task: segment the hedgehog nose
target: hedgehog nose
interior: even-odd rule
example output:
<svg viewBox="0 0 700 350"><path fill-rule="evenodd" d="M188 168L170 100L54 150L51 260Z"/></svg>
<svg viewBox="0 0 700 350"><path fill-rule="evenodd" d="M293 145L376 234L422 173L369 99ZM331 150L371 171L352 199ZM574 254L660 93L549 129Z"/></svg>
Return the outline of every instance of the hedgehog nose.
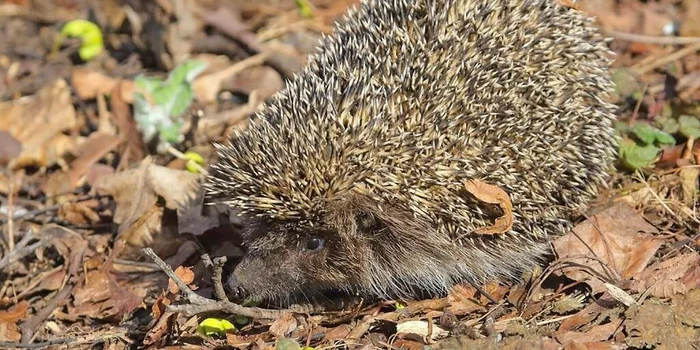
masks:
<svg viewBox="0 0 700 350"><path fill-rule="evenodd" d="M229 291L229 294L236 299L241 299L245 298L246 294L247 294L245 290L242 286L239 280L233 272L229 277L226 282L226 286Z"/></svg>

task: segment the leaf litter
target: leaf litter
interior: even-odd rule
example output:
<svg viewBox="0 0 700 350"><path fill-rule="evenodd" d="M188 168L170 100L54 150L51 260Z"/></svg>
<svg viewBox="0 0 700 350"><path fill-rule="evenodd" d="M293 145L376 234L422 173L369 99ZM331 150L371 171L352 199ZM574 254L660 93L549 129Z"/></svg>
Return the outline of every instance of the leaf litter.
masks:
<svg viewBox="0 0 700 350"><path fill-rule="evenodd" d="M571 231L553 241L553 261L516 284L457 285L444 298L345 304L336 311L285 310L266 318L227 313L217 298L221 276L243 255L236 237L241 224L231 208L204 205L201 174L189 171L187 153L204 159L204 168L213 161L212 143L222 141L233 129L244 128L249 117L299 69L319 38L354 1L276 1L160 0L148 6L138 1L105 0L89 7L64 1L35 6L26 1L0 2L0 209L0 348L91 348L96 345L113 349L208 348L219 346L256 349L357 348L453 349L457 348L618 349L630 348L687 349L700 347L700 264L697 207L700 122L700 65L692 38L700 36L697 23L689 18L698 5L691 0L653 2L597 0L580 4L614 40L616 102L622 147L614 181ZM167 87L160 99L174 101L169 89L194 98L177 107L176 127L162 134L175 141L158 147L142 135L144 117L134 108L138 76L163 82L177 67L192 61L206 62L208 68L193 79ZM473 182L466 187L478 200L498 205L503 211L501 220L481 233L500 234L512 223L511 202L502 190ZM86 52L86 42L57 41L64 24L74 21L90 29L91 38L100 37L101 49ZM150 247L173 272L169 276L141 251ZM175 117L156 101L160 122ZM227 325L219 331L201 331L204 324Z"/></svg>

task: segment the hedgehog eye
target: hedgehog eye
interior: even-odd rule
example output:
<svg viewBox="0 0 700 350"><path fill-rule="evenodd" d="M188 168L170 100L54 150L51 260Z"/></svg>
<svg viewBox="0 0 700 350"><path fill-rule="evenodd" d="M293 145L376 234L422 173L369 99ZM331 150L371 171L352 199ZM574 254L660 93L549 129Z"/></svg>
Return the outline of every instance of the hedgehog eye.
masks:
<svg viewBox="0 0 700 350"><path fill-rule="evenodd" d="M308 251L316 251L321 250L324 246L325 241L323 238L315 237L311 237L306 241L306 245L305 249Z"/></svg>

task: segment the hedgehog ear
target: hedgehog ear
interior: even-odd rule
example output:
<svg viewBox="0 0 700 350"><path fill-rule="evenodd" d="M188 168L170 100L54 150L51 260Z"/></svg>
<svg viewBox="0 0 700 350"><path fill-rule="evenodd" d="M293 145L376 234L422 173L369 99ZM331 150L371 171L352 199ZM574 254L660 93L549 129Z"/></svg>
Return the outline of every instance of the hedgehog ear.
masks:
<svg viewBox="0 0 700 350"><path fill-rule="evenodd" d="M366 211L359 211L355 216L355 223L357 227L357 232L368 233L373 233L381 231L387 228L383 221L373 213Z"/></svg>

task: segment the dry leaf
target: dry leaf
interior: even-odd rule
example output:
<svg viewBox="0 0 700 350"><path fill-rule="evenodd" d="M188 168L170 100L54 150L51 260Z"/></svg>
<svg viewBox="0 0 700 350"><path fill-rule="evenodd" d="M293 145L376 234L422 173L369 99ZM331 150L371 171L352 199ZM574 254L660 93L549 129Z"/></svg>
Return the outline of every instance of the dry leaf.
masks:
<svg viewBox="0 0 700 350"><path fill-rule="evenodd" d="M560 343L565 345L570 342L574 342L585 343L608 340L622 323L622 319L618 319L608 323L594 326L587 330L582 332L572 331L562 333L556 335L556 338Z"/></svg>
<svg viewBox="0 0 700 350"><path fill-rule="evenodd" d="M192 83L192 87L198 101L205 104L215 102L223 82L224 81L232 78L236 75L252 67L259 66L267 59L268 55L265 52L257 55L249 57L241 61L237 62L222 70L197 77Z"/></svg>
<svg viewBox="0 0 700 350"><path fill-rule="evenodd" d="M141 306L143 298L146 294L145 290L138 291L133 290L125 285L119 284L112 275L104 271L96 270L88 272L85 284L81 284L75 287L73 291L74 302L73 303L74 307L69 308L70 314L78 316L86 316L99 319L120 320L126 315ZM134 293L138 292L141 296Z"/></svg>
<svg viewBox="0 0 700 350"><path fill-rule="evenodd" d="M107 95L111 93L113 89L121 83L119 86L122 98L128 103L133 103L133 98L134 84L132 81L109 77L99 72L91 71L81 68L77 68L72 71L71 80L77 95L80 99L86 100L95 98L99 95Z"/></svg>
<svg viewBox="0 0 700 350"><path fill-rule="evenodd" d="M415 335L421 338L420 340L426 339L429 335L431 342L446 336L450 333L448 331L435 324L430 325L428 321L416 320L398 323L396 327L396 331L397 335L405 337L407 335Z"/></svg>
<svg viewBox="0 0 700 350"><path fill-rule="evenodd" d="M98 194L107 194L112 196L117 204L113 219L115 223L120 224L119 231L121 235L126 235L129 237L122 237L138 247L153 242L153 234L161 232L159 224L163 209L156 205L159 198L163 198L166 208L173 210L184 209L193 201L201 190L199 183L200 175L195 174L185 171L176 170L152 164L152 160L147 158L136 168L105 176L97 180L93 188ZM138 229L131 229L128 236L126 232L132 225L139 223Z"/></svg>
<svg viewBox="0 0 700 350"><path fill-rule="evenodd" d="M512 204L508 195L505 191L496 186L487 184L478 180L470 180L464 185L467 191L479 200L491 204L498 204L504 212L503 216L496 219L494 225L486 227L478 228L473 232L477 234L490 235L504 233L510 230L513 224Z"/></svg>
<svg viewBox="0 0 700 350"><path fill-rule="evenodd" d="M616 278L627 279L640 273L648 263L662 243L662 240L656 238L651 234L658 231L626 204L618 204L594 216L575 227L573 231L557 239L553 243L555 251L560 259L569 259L584 267L592 270L594 274L580 266L566 267L561 271L569 278L580 281L586 280L595 292L605 291L603 283L608 279L612 280ZM594 259L589 257L598 257Z"/></svg>
<svg viewBox="0 0 700 350"><path fill-rule="evenodd" d="M22 145L21 153L10 161L9 167L13 169L29 166L48 166L53 164L67 152L75 147L75 140L63 133L71 130L77 126L77 120L69 88L64 80L57 80L54 84L48 85L39 90L36 95L24 97L14 101L0 102L0 131L6 131Z"/></svg>
<svg viewBox="0 0 700 350"><path fill-rule="evenodd" d="M11 342L18 342L21 338L21 333L19 332L19 328L16 323L26 317L29 306L29 304L26 300L21 302L4 311L0 311L0 341Z"/></svg>
<svg viewBox="0 0 700 350"><path fill-rule="evenodd" d="M178 266L174 272L179 279L186 284L189 285L194 281L194 273L191 268L186 268L182 266ZM179 289L178 285L171 279L169 277L168 282L168 291L173 294L178 293Z"/></svg>
<svg viewBox="0 0 700 350"><path fill-rule="evenodd" d="M269 329L269 332L277 337L284 337L290 334L298 327L298 323L296 319L292 313L285 312L278 318L273 322Z"/></svg>
<svg viewBox="0 0 700 350"><path fill-rule="evenodd" d="M649 289L650 295L661 297L670 297L678 293L683 294L694 288L700 288L700 255L697 253L690 253L681 255L657 263L645 269L642 273L635 277L631 286L632 290L642 293Z"/></svg>
<svg viewBox="0 0 700 350"><path fill-rule="evenodd" d="M73 184L77 184L80 179L87 174L91 166L96 163L106 155L117 147L122 141L120 138L102 133L98 132L91 133L76 153L76 159L70 163L71 170L69 172L69 181Z"/></svg>
<svg viewBox="0 0 700 350"><path fill-rule="evenodd" d="M681 181L682 193L682 198L684 203L692 207L693 203L695 203L697 196L698 177L700 170L696 167L682 167L679 173L679 177Z"/></svg>

